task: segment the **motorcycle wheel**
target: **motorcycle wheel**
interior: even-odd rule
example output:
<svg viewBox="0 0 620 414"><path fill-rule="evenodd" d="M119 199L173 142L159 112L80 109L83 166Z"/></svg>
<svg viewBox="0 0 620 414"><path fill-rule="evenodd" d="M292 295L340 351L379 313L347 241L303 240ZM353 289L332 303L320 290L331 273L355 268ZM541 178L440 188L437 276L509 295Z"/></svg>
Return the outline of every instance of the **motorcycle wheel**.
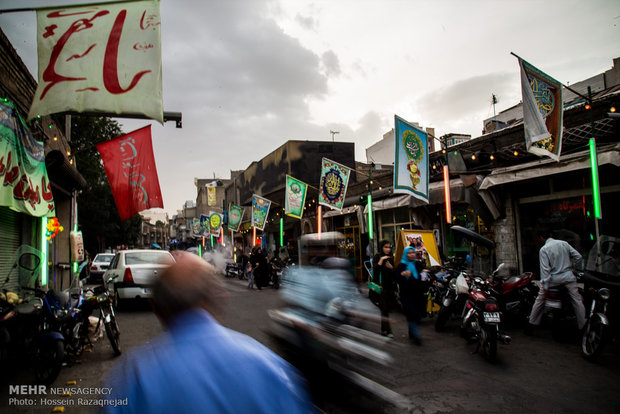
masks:
<svg viewBox="0 0 620 414"><path fill-rule="evenodd" d="M108 339L116 356L121 355L122 351L120 345L120 332L115 317L112 315L110 315L110 322L104 322L105 331Z"/></svg>
<svg viewBox="0 0 620 414"><path fill-rule="evenodd" d="M449 307L445 307L442 305L439 310L437 314L437 318L435 322L435 330L439 332L440 331L444 328L447 322L451 315L451 310Z"/></svg>
<svg viewBox="0 0 620 414"><path fill-rule="evenodd" d="M497 353L497 341L496 332L492 331L485 330L484 339L481 344L481 350L483 357L487 360L491 362L495 361Z"/></svg>
<svg viewBox="0 0 620 414"><path fill-rule="evenodd" d="M35 366L35 374L38 382L49 385L58 377L62 365L64 354L64 342L60 339L53 339L55 340L42 341L36 346L34 362Z"/></svg>
<svg viewBox="0 0 620 414"><path fill-rule="evenodd" d="M607 338L606 326L597 318L587 320L588 321L585 327L582 339L582 356L586 359L592 361L596 360L602 352Z"/></svg>

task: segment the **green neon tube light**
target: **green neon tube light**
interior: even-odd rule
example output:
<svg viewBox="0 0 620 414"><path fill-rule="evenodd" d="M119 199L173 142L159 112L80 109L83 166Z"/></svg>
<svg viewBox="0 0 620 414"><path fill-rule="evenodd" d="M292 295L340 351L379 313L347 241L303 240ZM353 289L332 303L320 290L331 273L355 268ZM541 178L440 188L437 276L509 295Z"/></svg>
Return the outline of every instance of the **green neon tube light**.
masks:
<svg viewBox="0 0 620 414"><path fill-rule="evenodd" d="M374 225L373 225L372 204L372 196L369 194L367 198L368 221L369 233L369 239L373 240L373 229Z"/></svg>
<svg viewBox="0 0 620 414"><path fill-rule="evenodd" d="M201 257L202 257L202 247L199 243L198 248L198 256Z"/></svg>
<svg viewBox="0 0 620 414"><path fill-rule="evenodd" d="M280 246L282 247L284 243L283 235L284 231L283 226L283 219L281 216L280 221Z"/></svg>
<svg viewBox="0 0 620 414"><path fill-rule="evenodd" d="M594 213L597 220L602 218L601 210L600 191L598 173L598 167L596 149L596 143L594 138L590 138L589 142L590 158L591 169L592 177L593 197Z"/></svg>
<svg viewBox="0 0 620 414"><path fill-rule="evenodd" d="M48 267L47 248L48 246L46 234L48 218L46 217L42 217L41 224L41 247L43 264L41 272L41 285L43 286L47 285L48 271Z"/></svg>

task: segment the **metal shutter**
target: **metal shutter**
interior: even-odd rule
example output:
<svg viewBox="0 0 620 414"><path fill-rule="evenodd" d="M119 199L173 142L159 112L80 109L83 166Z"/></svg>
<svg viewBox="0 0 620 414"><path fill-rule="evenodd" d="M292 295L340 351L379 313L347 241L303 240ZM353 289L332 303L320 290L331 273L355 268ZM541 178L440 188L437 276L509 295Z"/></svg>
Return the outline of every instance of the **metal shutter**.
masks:
<svg viewBox="0 0 620 414"><path fill-rule="evenodd" d="M19 213L13 211L6 207L0 206L0 288L11 290L17 286L12 286L4 285L7 276L15 259L14 255L21 242L21 218ZM12 277L11 279L16 281L18 278Z"/></svg>

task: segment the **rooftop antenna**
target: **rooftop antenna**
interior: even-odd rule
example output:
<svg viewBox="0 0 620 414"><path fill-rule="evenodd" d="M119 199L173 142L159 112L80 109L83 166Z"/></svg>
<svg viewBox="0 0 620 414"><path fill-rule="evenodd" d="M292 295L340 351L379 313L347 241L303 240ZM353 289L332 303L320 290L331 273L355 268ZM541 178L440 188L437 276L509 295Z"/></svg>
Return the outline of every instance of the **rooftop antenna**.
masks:
<svg viewBox="0 0 620 414"><path fill-rule="evenodd" d="M492 98L491 101L493 106L494 116L494 120L496 116L496 110L495 106L498 102L498 99L496 95L494 94L492 94Z"/></svg>
<svg viewBox="0 0 620 414"><path fill-rule="evenodd" d="M334 142L334 138L335 134L339 134L341 132L337 131L334 131L330 130L330 132L332 135L332 142Z"/></svg>

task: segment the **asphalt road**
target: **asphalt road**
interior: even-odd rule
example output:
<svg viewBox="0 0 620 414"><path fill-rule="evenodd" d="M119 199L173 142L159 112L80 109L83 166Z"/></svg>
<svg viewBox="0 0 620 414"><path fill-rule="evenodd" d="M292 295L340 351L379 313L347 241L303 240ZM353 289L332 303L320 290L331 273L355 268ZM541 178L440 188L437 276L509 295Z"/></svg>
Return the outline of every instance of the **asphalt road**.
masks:
<svg viewBox="0 0 620 414"><path fill-rule="evenodd" d="M541 331L534 337L524 336L520 330L509 331L513 338L511 345L499 345L497 362L491 364L473 352L475 345L467 345L458 333L458 320L449 321L445 332L434 332L434 319L427 319L422 322L423 345L419 347L409 343L404 315L395 312L391 317L395 336L391 350L395 363L381 372L385 386L407 397L410 403L407 411L415 413L518 413L531 412L594 413L617 412L620 404L620 351L617 346L610 345L597 364L583 360L577 343L560 343L553 341L549 332ZM271 348L277 350L275 341L268 335L269 320L266 311L281 306L279 291L267 288L260 291L247 289L243 281L225 279L229 293L224 314L219 317L222 324L251 336ZM94 349L63 368L59 377L51 387L62 387L73 381L78 388L101 387L102 379L113 364L123 360L115 357L105 337L96 343ZM118 314L124 353L156 336L162 329L147 302L134 304ZM9 404L9 385L31 384L31 372L24 370L13 374L2 384L0 413L51 413L54 406L36 397L32 406ZM64 413L90 413L92 408L76 403L85 396L72 395L64 398ZM326 405L325 411L333 413L353 412L344 400L340 405ZM390 413L404 411L385 406L384 411Z"/></svg>

